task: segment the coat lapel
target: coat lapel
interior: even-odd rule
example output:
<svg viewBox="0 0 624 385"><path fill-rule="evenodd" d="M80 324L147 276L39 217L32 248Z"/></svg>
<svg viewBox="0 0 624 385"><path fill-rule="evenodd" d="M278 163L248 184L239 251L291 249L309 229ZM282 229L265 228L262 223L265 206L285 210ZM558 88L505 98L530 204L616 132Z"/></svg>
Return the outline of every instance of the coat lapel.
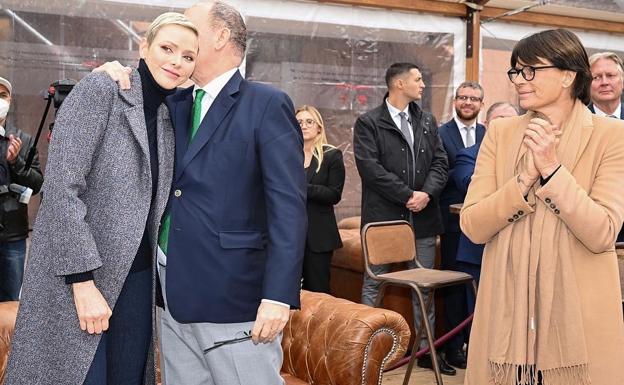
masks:
<svg viewBox="0 0 624 385"><path fill-rule="evenodd" d="M459 129L454 118L450 122L451 129L449 133L450 135L451 140L457 149L458 150L463 149L464 145Z"/></svg>
<svg viewBox="0 0 624 385"><path fill-rule="evenodd" d="M189 145L187 150L177 168L177 178L181 175L188 164L206 144L213 135L236 101L236 95L238 92L240 84L243 80L238 70L228 82L217 96L201 123L197 133L194 139ZM187 123L184 127L188 129L190 122L187 117Z"/></svg>
<svg viewBox="0 0 624 385"><path fill-rule="evenodd" d="M123 111L127 121L130 130L137 141L142 151L145 160L149 160L149 153L147 131L143 106L142 83L138 71L134 70L131 75L131 84L133 85L130 89L126 90L119 89L119 96L130 106Z"/></svg>
<svg viewBox="0 0 624 385"><path fill-rule="evenodd" d="M307 169L306 170L306 178L308 183L311 183L312 180L316 174L316 169L318 165L316 158L313 156L311 161Z"/></svg>
<svg viewBox="0 0 624 385"><path fill-rule="evenodd" d="M164 211L168 200L171 184L173 178L174 166L175 141L173 128L168 109L163 104L158 108L157 123L157 132L158 170L158 182L157 191L154 200L155 216L153 219L154 223L153 234L157 234L158 228L162 214Z"/></svg>

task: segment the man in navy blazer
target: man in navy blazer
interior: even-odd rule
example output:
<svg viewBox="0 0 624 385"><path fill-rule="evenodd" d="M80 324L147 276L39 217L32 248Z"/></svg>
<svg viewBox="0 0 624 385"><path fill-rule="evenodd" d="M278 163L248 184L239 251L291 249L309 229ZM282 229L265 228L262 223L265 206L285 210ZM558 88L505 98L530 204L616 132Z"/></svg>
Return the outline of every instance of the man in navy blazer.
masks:
<svg viewBox="0 0 624 385"><path fill-rule="evenodd" d="M592 74L592 81L590 91L591 102L588 106L591 111L597 115L602 116L606 116L620 119L624 119L624 110L621 99L624 86L624 65L620 57L616 54L612 52L600 52L590 56L589 61ZM618 243L624 241L624 227L620 232L617 238Z"/></svg>
<svg viewBox="0 0 624 385"><path fill-rule="evenodd" d="M453 176L455 185L462 197L462 202L465 197L469 185L475 168L477 156L482 142L481 141L473 146L459 150L456 156L455 164L455 168ZM481 262L484 245L475 244L471 241L461 232L459 240L456 258L458 270L471 274L475 279L478 284L480 275ZM518 107L507 102L498 102L491 105L486 112L486 119L483 126L487 127L492 120L505 117L518 116ZM475 297L472 290L466 290L466 298L467 314L471 314L474 310Z"/></svg>
<svg viewBox="0 0 624 385"><path fill-rule="evenodd" d="M196 86L177 92L166 100L175 131L176 147L174 177L166 213L161 224L158 258L159 272L165 304L161 319L161 366L164 383L171 385L253 384L272 385L284 383L279 373L282 365L281 333L290 316L290 309L299 307L300 282L307 223L306 212L306 188L302 134L295 117L292 102L286 94L269 86L244 80L238 70L246 49L246 25L237 9L219 1L197 3L186 11L186 16L198 27L200 50L192 78ZM109 63L111 76L119 80L122 88L127 85L119 64Z"/></svg>
<svg viewBox="0 0 624 385"><path fill-rule="evenodd" d="M455 117L439 128L439 133L448 156L449 168L449 178L440 198L440 207L444 228L444 232L441 236L442 269L451 270L458 270L456 256L460 233L458 216L449 212L449 205L463 202L463 197L456 185L453 178L457 153L464 148L473 146L482 141L485 131L485 127L476 121L483 104L484 91L480 84L468 81L459 85L456 91L454 99ZM444 311L446 328L449 330L458 325L466 317L465 302L465 290L461 287L450 287L442 290L444 301ZM458 368L465 369L466 365L466 358L462 348L467 336L460 332L445 345L446 358L448 363Z"/></svg>

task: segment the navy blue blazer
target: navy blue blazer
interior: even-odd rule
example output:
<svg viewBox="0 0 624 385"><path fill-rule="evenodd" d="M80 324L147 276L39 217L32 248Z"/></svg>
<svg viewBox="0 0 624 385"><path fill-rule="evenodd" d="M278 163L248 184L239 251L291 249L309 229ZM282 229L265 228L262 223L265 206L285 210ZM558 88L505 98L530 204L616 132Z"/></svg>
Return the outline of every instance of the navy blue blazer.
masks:
<svg viewBox="0 0 624 385"><path fill-rule="evenodd" d="M618 242L624 242L624 226L620 231L616 240ZM624 120L624 105L621 106L620 119L623 120ZM595 114L595 110L592 102L588 106L591 112Z"/></svg>
<svg viewBox="0 0 624 385"><path fill-rule="evenodd" d="M589 103L587 107L589 108L591 112L595 114L595 110L593 104L594 103ZM624 120L624 104L622 107L621 105L620 119Z"/></svg>
<svg viewBox="0 0 624 385"><path fill-rule="evenodd" d="M464 199L474 171L477 157L481 142L472 146L461 150L456 154L455 172L453 176L455 185L462 196L462 201ZM471 241L462 233L460 236L457 253L456 260L477 265L481 265L481 261L484 248L483 244L475 244Z"/></svg>
<svg viewBox="0 0 624 385"><path fill-rule="evenodd" d="M298 307L303 253L306 235L306 182L304 169L303 138L295 117L292 102L286 94L269 86L246 81L237 71L216 98L205 116L193 141L189 144L188 134L193 100L192 87L178 92L167 100L176 135L175 170L168 208L171 218L167 258L166 293L169 311L179 323L195 322L232 323L254 321L261 299L265 298Z"/></svg>
<svg viewBox="0 0 624 385"><path fill-rule="evenodd" d="M459 129L454 118L439 127L439 134L447 154L449 167L448 174L448 181L440 197L440 208L445 232L460 232L458 215L449 214L449 205L463 202L464 196L459 191L454 181L455 164L457 154L464 146ZM476 144L480 144L485 134L485 127L477 122L476 129Z"/></svg>

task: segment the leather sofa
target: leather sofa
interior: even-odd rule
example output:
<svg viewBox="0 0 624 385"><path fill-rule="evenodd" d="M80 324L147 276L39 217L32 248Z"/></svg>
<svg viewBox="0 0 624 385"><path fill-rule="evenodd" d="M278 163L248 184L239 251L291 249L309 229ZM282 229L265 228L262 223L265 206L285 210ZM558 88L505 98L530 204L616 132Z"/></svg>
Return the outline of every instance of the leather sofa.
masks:
<svg viewBox="0 0 624 385"><path fill-rule="evenodd" d="M375 309L325 294L301 291L301 310L292 312L291 318L285 328L282 343L284 354L282 373L287 385L377 385L381 383L383 369L391 366L403 357L406 351L410 337L409 327L404 319L397 313L383 309ZM11 336L14 327L18 302L0 302L0 384L3 382Z"/></svg>

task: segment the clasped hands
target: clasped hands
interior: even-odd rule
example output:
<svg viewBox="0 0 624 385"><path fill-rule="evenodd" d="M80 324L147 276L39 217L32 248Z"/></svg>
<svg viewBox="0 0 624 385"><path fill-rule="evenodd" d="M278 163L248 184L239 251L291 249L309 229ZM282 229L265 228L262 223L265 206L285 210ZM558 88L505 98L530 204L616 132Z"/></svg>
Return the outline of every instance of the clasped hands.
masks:
<svg viewBox="0 0 624 385"><path fill-rule="evenodd" d="M525 156L524 166L518 177L518 181L523 189L525 195L540 177L545 178L549 176L558 168L560 164L557 157L557 146L560 140L561 130L556 126L541 118L534 118L530 120L524 134L523 143L527 146L528 150Z"/></svg>
<svg viewBox="0 0 624 385"><path fill-rule="evenodd" d="M418 212L424 209L430 201L429 194L421 191L414 191L408 201L407 200L406 206L410 211L414 212Z"/></svg>

